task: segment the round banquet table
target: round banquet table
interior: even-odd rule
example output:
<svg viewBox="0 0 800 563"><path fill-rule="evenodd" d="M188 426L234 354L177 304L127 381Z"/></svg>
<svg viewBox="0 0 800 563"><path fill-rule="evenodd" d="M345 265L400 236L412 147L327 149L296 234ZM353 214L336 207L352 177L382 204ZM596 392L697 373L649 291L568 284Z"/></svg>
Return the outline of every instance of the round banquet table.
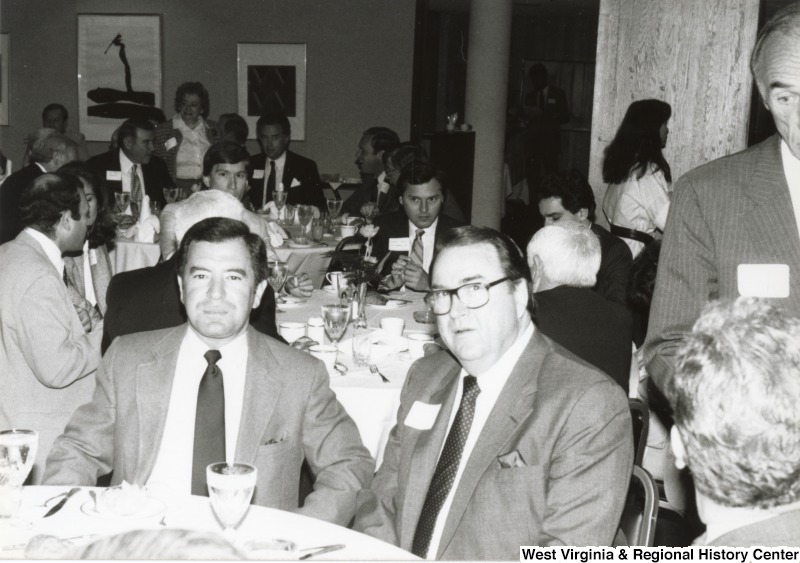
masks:
<svg viewBox="0 0 800 563"><path fill-rule="evenodd" d="M352 358L352 327L348 327L340 342L337 361L347 367L346 375L334 370L329 370L331 387L340 402L357 425L363 442L379 466L382 461L383 453L390 432L396 421L396 414L399 407L401 390L413 361L406 349L373 358L381 373L389 379L389 383L383 382L379 376L370 372L368 368L356 368ZM377 330L380 326L380 319L388 317L399 317L405 320L404 336L411 332L436 333L436 324L418 324L413 317L413 312L424 309L423 293L399 292L390 296L406 301L406 305L396 308L366 305L366 313L369 327ZM321 317L321 305L338 303L336 296L324 290L315 290L313 294L304 304L279 304L276 319L280 331L280 322L291 321L307 323L309 317ZM326 334L325 344L331 344Z"/></svg>
<svg viewBox="0 0 800 563"><path fill-rule="evenodd" d="M49 508L61 499L56 499L43 506L46 500L71 489L67 487L28 486L24 488L21 515L22 519L32 523L31 530L13 537L0 537L0 559L19 559L23 557L24 547L28 539L34 535L45 534L71 540L76 545L88 543L99 537L139 529L178 528L221 533L208 498L196 496L177 496L165 502L157 499L152 501L150 514L142 517L111 517L92 514L93 500L90 491L101 491L99 488L85 487L71 498L60 511L48 518L42 518ZM344 544L346 548L313 557L319 560L411 560L416 558L413 554L369 536L327 522L285 511L251 505L246 516L237 529L237 542L244 543L253 540L283 539L295 543L298 549L337 544ZM288 557L296 559L299 554L287 553Z"/></svg>

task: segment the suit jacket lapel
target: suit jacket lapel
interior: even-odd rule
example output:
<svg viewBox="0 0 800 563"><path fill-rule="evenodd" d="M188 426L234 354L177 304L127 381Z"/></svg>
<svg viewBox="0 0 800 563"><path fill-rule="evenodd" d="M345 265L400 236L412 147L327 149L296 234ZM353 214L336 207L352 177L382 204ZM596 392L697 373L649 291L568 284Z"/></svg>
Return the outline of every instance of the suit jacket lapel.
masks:
<svg viewBox="0 0 800 563"><path fill-rule="evenodd" d="M256 455L266 428L270 420L282 391L283 384L271 375L279 368L279 364L256 330L248 326L248 355L243 407L236 449L236 460L248 463L254 463Z"/></svg>
<svg viewBox="0 0 800 563"><path fill-rule="evenodd" d="M417 436L408 444L403 444L404 454L411 456L408 479L408 489L405 493L401 527L400 546L410 551L417 524L438 460L441 448L445 440L457 390L460 383L461 366L455 361L449 363L443 368L447 374L435 385L430 388L431 394L427 396L420 396L419 401L434 405L438 404L442 405L432 428L428 431L417 432Z"/></svg>
<svg viewBox="0 0 800 563"><path fill-rule="evenodd" d="M743 213L743 219L746 223L756 256L777 256L790 265L800 264L800 235L781 159L780 138L776 135L771 143L765 146L757 158L751 181L747 183L746 194L753 207ZM800 304L800 271L790 271L790 300L796 304Z"/></svg>
<svg viewBox="0 0 800 563"><path fill-rule="evenodd" d="M444 552L452 538L480 480L498 456L508 452L503 451L514 432L527 418L531 413L532 395L536 392L538 376L544 357L547 345L536 330L513 369L486 422L472 451L459 481L452 501L440 542L437 558Z"/></svg>
<svg viewBox="0 0 800 563"><path fill-rule="evenodd" d="M181 325L168 333L152 350L152 356L136 366L136 396L138 420L138 449L133 454L135 473L131 482L145 483L152 472L163 434L180 346L187 329L187 325ZM131 476L127 475L123 477L130 481Z"/></svg>
<svg viewBox="0 0 800 563"><path fill-rule="evenodd" d="M90 249L90 257L93 252L96 258L96 263L93 264L90 258L90 265L92 276L93 285L97 302L102 314L105 315L107 309L106 298L106 292L112 276L108 254L104 247L100 247L96 249Z"/></svg>

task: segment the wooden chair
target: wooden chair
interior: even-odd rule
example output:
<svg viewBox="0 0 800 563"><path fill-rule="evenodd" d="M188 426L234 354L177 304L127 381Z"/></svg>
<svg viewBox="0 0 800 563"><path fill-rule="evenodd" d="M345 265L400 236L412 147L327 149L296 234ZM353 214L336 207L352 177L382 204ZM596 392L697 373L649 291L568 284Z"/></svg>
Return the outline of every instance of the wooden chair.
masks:
<svg viewBox="0 0 800 563"><path fill-rule="evenodd" d="M340 260L337 260L336 255L340 253L351 253L355 255L363 255L365 251L366 238L357 234L353 236L343 238L337 245L334 251L334 256L331 260L326 273L339 271L343 271L343 265ZM327 280L327 276L323 276L322 286L329 284Z"/></svg>

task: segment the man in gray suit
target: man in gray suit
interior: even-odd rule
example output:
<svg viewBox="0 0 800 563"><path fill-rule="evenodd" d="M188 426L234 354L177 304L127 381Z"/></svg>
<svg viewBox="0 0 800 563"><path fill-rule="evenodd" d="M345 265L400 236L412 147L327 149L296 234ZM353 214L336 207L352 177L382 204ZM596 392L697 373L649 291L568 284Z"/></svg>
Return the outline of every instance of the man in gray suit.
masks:
<svg viewBox="0 0 800 563"><path fill-rule="evenodd" d="M259 472L253 503L300 513L345 526L354 514L356 492L370 483L375 464L361 442L358 430L332 393L323 363L255 331L248 323L250 310L258 305L266 286L266 250L264 241L238 220L211 217L196 224L184 235L177 256L178 283L189 323L173 328L118 337L105 354L97 376L97 386L93 400L78 410L48 456L45 484L88 485L113 469L112 485L124 481L145 485L155 495L207 494L204 469L210 463L226 460L254 464ZM316 479L313 491L298 510L299 471L305 457Z"/></svg>
<svg viewBox="0 0 800 563"><path fill-rule="evenodd" d="M751 59L751 68L761 95L777 126L778 134L740 153L713 161L686 174L676 184L663 240L645 350L648 373L662 390L671 378L677 349L709 300L744 295L773 298L793 315L800 316L800 236L797 231L800 214L800 106L800 62L795 56L800 50L800 3L796 2L781 10L761 29Z"/></svg>
<svg viewBox="0 0 800 563"><path fill-rule="evenodd" d="M432 269L432 290L425 299L437 316L438 329L449 350L420 359L412 367L402 392L396 427L391 432L382 464L370 488L359 494L356 529L429 559L518 559L520 545L610 545L618 528L633 462L631 423L625 392L607 376L536 331L529 315L530 272L522 254L510 239L490 229L469 226L456 228L443 235Z"/></svg>
<svg viewBox="0 0 800 563"><path fill-rule="evenodd" d="M34 179L21 194L20 207L23 230L14 240L0 246L0 263L2 267L0 278L0 428L28 428L39 432L39 452L33 474L33 483L40 483L43 462L54 440L61 432L75 409L91 398L95 372L99 364L102 324L90 333L91 321L87 312L74 308L64 276L62 253L81 250L86 237L89 208L80 181L73 176L62 174L43 174Z"/></svg>

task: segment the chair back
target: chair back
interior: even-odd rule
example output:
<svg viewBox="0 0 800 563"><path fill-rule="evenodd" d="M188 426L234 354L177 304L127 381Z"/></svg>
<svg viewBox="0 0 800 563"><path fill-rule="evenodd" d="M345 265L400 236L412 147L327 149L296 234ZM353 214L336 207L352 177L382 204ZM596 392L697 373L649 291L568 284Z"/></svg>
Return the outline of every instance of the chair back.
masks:
<svg viewBox="0 0 800 563"><path fill-rule="evenodd" d="M642 400L629 398L629 407L632 420L634 450L635 454L634 461L635 465L642 466L643 459L647 443L649 428L649 420L650 414L647 406Z"/></svg>
<svg viewBox="0 0 800 563"><path fill-rule="evenodd" d="M327 273L339 271L343 271L343 265L337 257L340 253L351 253L355 255L362 255L366 252L365 248L366 238L358 234L348 237L344 237L337 245L333 252L333 256L327 269ZM323 275L322 285L328 285L327 277Z"/></svg>
<svg viewBox="0 0 800 563"><path fill-rule="evenodd" d="M655 481L649 473L638 465L634 465L629 489L619 527L627 539L627 545L649 547L653 545L658 511L658 495Z"/></svg>

